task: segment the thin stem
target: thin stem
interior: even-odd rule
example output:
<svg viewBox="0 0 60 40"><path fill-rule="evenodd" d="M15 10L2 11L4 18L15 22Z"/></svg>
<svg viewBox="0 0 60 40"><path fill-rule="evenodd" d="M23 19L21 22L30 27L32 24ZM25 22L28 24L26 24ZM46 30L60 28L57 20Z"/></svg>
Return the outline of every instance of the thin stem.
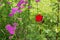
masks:
<svg viewBox="0 0 60 40"><path fill-rule="evenodd" d="M37 14L38 12L38 1L37 3Z"/></svg>
<svg viewBox="0 0 60 40"><path fill-rule="evenodd" d="M57 28L59 25L59 2L57 3L58 5L58 9L57 10L58 14L57 17ZM56 40L58 40L58 33L56 33Z"/></svg>
<svg viewBox="0 0 60 40"><path fill-rule="evenodd" d="M46 32L46 36L47 40L49 40L49 38Z"/></svg>

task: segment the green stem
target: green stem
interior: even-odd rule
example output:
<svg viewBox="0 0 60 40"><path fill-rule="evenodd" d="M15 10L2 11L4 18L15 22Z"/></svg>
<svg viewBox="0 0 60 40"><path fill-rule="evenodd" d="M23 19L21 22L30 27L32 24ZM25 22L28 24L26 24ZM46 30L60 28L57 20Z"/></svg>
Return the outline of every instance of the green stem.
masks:
<svg viewBox="0 0 60 40"><path fill-rule="evenodd" d="M57 28L59 25L59 0L57 4L58 4L58 6L57 13L58 11L57 20ZM56 33L56 40L58 40L58 33Z"/></svg>
<svg viewBox="0 0 60 40"><path fill-rule="evenodd" d="M38 12L38 2L37 4L37 14Z"/></svg>

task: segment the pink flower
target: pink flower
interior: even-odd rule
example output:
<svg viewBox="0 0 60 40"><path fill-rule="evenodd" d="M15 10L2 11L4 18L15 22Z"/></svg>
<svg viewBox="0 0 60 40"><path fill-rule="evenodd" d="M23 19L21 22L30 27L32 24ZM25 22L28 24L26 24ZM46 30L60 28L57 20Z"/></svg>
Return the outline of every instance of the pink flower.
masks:
<svg viewBox="0 0 60 40"><path fill-rule="evenodd" d="M34 1L39 2L41 0L36 0Z"/></svg>
<svg viewBox="0 0 60 40"><path fill-rule="evenodd" d="M14 21L13 25L15 28L14 29L16 30L16 26L17 26L19 25L15 22Z"/></svg>
<svg viewBox="0 0 60 40"><path fill-rule="evenodd" d="M10 17L14 15L18 10L18 8L12 8L12 10L10 14L9 15Z"/></svg>
<svg viewBox="0 0 60 40"><path fill-rule="evenodd" d="M12 12L11 13L15 14L17 12L18 8L12 8Z"/></svg>
<svg viewBox="0 0 60 40"><path fill-rule="evenodd" d="M10 14L9 15L11 18L15 13L16 15L16 11L17 12L21 13L23 11L18 9L19 8L12 8L12 10ZM23 5L22 8L24 7Z"/></svg>
<svg viewBox="0 0 60 40"><path fill-rule="evenodd" d="M25 4L28 4L28 1L26 1Z"/></svg>
<svg viewBox="0 0 60 40"><path fill-rule="evenodd" d="M23 12L21 11L23 10L18 10L19 13Z"/></svg>
<svg viewBox="0 0 60 40"><path fill-rule="evenodd" d="M23 5L24 3L25 5L28 4L28 1L24 1Z"/></svg>
<svg viewBox="0 0 60 40"><path fill-rule="evenodd" d="M17 5L18 7L22 6L20 5L24 3L24 0L20 0Z"/></svg>
<svg viewBox="0 0 60 40"><path fill-rule="evenodd" d="M7 31L11 34L15 34L16 26L17 26L15 22L13 25L13 26L9 24L7 24L5 28L6 28Z"/></svg>
<svg viewBox="0 0 60 40"><path fill-rule="evenodd" d="M15 14L12 13L10 13L9 16L11 17Z"/></svg>
<svg viewBox="0 0 60 40"><path fill-rule="evenodd" d="M7 29L10 34L15 34L14 28L9 24L6 25L6 31Z"/></svg>
<svg viewBox="0 0 60 40"><path fill-rule="evenodd" d="M24 6L20 6L20 8L24 8Z"/></svg>

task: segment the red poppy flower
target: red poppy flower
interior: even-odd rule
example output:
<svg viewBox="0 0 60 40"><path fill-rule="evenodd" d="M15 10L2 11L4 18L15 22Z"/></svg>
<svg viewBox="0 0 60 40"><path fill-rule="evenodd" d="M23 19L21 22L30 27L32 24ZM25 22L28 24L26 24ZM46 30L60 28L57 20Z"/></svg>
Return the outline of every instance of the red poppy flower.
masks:
<svg viewBox="0 0 60 40"><path fill-rule="evenodd" d="M35 18L36 22L42 22L43 20L43 16L41 14L37 14Z"/></svg>

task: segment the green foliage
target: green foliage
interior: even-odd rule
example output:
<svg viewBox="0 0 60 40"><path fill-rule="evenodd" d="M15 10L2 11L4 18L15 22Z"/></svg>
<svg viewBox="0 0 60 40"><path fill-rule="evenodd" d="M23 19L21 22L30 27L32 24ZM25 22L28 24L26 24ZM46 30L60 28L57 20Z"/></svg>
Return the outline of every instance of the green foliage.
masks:
<svg viewBox="0 0 60 40"><path fill-rule="evenodd" d="M36 4L35 0L29 0L29 5L33 6L32 7L31 9L27 9L28 5L24 6L26 7L24 8L22 13L20 14L21 13L16 13L13 17L9 17L8 14L12 11L10 10L14 7L16 7L16 4L20 1L16 0L9 0L11 2L12 2L10 5L5 2L8 2L8 0L2 0L4 1L1 1L2 6L0 6L0 40L10 40L8 38L10 35L6 29L5 28L5 27L8 23L11 24L14 22L17 22L19 25L17 27L16 33L13 38L12 40L26 40L24 39L29 40L56 40L56 33L58 33L58 40L60 40L60 18L58 19L59 21L57 24L57 14L59 18L60 16L59 17L60 11L58 14L58 5L57 0L41 0L38 4L38 13L37 10L37 2ZM35 15L39 13L42 14L44 18L43 21L44 19L44 23L42 24L38 24L35 20ZM22 20L18 20L17 18L22 18ZM41 35L40 32L40 28L41 30ZM57 25L58 23L58 27ZM60 4L59 3L59 5L60 5Z"/></svg>

